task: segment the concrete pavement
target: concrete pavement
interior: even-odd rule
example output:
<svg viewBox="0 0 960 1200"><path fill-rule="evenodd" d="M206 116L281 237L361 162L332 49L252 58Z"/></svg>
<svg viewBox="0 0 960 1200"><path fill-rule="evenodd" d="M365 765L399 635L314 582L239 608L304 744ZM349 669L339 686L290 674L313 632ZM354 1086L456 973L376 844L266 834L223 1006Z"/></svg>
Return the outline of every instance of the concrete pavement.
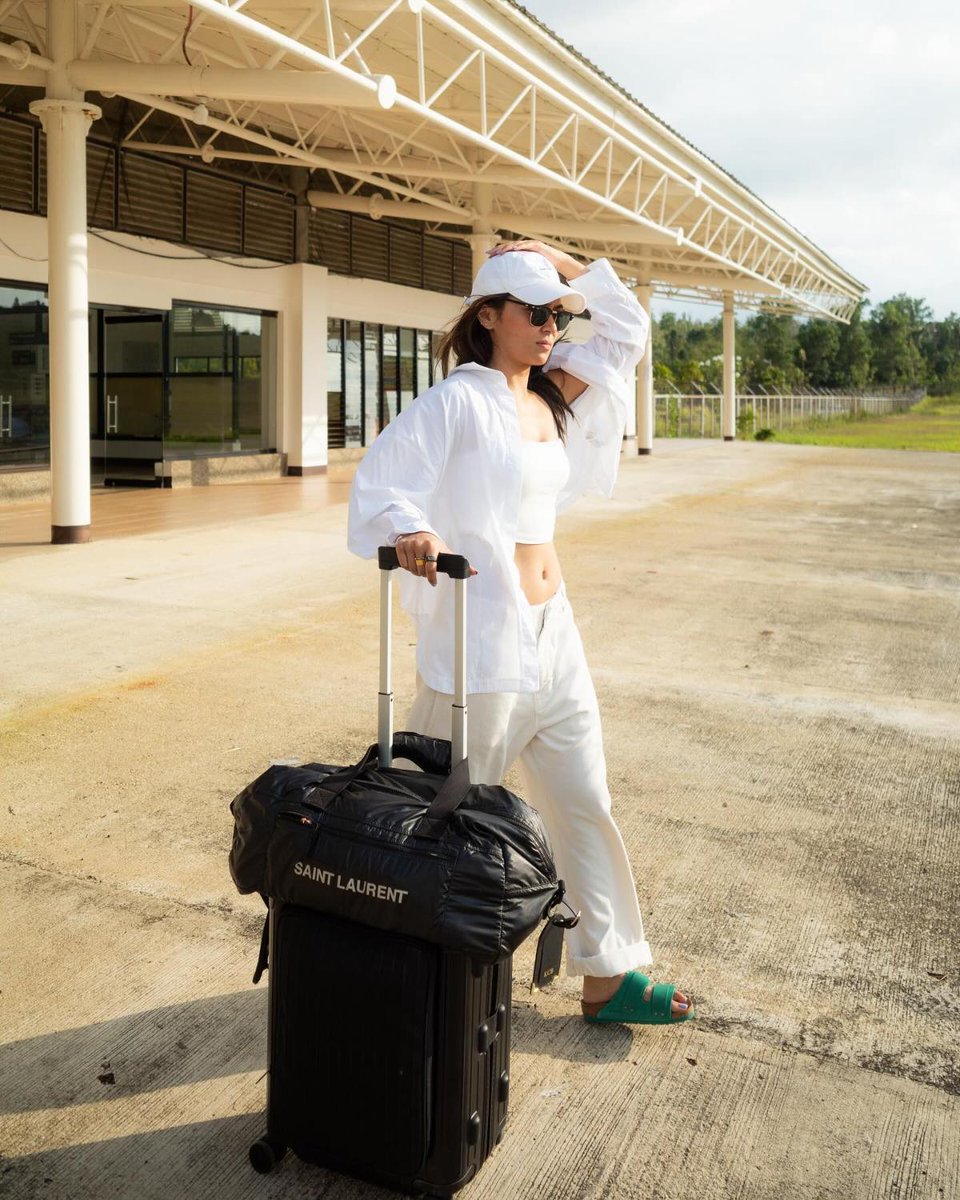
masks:
<svg viewBox="0 0 960 1200"><path fill-rule="evenodd" d="M960 778L960 458L954 455L677 441L625 463L614 500L585 502L560 522L559 551L602 703L611 785L661 977L677 979L698 1001L699 1020L676 1029L589 1028L579 1020L574 979L530 998L531 945L517 953L511 1110L506 1139L465 1194L470 1200L882 1198L937 1200L960 1195L960 1002L957 953ZM266 987L252 988L260 901L235 895L226 868L230 798L272 758L351 759L372 739L376 715L376 571L344 550L345 509L319 481L305 480L295 502L250 513L248 485L224 487L206 522L68 547L8 547L0 578L3 605L0 852L4 920L0 937L0 1192L12 1199L385 1197L390 1193L287 1160L272 1177L255 1176L244 1156L263 1125ZM400 694L412 687L411 637L398 636Z"/></svg>

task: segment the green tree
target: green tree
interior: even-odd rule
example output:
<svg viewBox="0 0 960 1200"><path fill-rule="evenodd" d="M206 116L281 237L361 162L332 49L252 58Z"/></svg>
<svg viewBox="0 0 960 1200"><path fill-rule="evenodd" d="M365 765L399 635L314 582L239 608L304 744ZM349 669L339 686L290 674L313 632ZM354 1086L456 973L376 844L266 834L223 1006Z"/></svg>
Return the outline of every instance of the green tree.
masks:
<svg viewBox="0 0 960 1200"><path fill-rule="evenodd" d="M766 312L760 312L744 324L738 335L743 360L742 383L747 388L765 388L772 391L784 391L803 383L803 374L796 362L797 321L792 317Z"/></svg>
<svg viewBox="0 0 960 1200"><path fill-rule="evenodd" d="M863 389L873 383L913 386L924 385L939 393L960 391L960 317L955 313L941 321L934 321L925 301L901 293L871 309L867 301L860 301L846 324L817 318L804 321L770 312L760 312L737 327L738 379L741 387L786 392L807 386ZM702 323L669 312L654 322L654 364L658 379L673 381L682 391L719 386L722 380L722 318Z"/></svg>
<svg viewBox="0 0 960 1200"><path fill-rule="evenodd" d="M702 366L717 355L722 355L723 340L722 329L722 317L710 322L692 324L687 333L687 344L689 357L699 362Z"/></svg>
<svg viewBox="0 0 960 1200"><path fill-rule="evenodd" d="M803 372L808 382L815 387L832 386L836 377L837 365L836 361L840 343L840 327L833 321L815 319L801 324L797 332L797 364Z"/></svg>
<svg viewBox="0 0 960 1200"><path fill-rule="evenodd" d="M942 321L926 324L919 344L927 366L927 376L932 393L941 394L960 392L960 316L953 312Z"/></svg>
<svg viewBox="0 0 960 1200"><path fill-rule="evenodd" d="M663 384L671 384L675 383L675 378L674 373L669 364L660 359L655 358L653 365L653 376L655 388Z"/></svg>
<svg viewBox="0 0 960 1200"><path fill-rule="evenodd" d="M927 382L927 366L920 347L925 325L931 320L932 313L924 301L901 293L886 301L873 310L868 323L873 351L874 378L877 382L901 386L914 386Z"/></svg>
<svg viewBox="0 0 960 1200"><path fill-rule="evenodd" d="M657 321L653 321L653 342L655 354L659 353L671 367L686 356L686 333L685 324L673 313L667 312Z"/></svg>
<svg viewBox="0 0 960 1200"><path fill-rule="evenodd" d="M677 384L683 392L688 393L693 391L698 387L704 387L705 379L703 368L699 362L691 359L686 359L677 364L674 372Z"/></svg>
<svg viewBox="0 0 960 1200"><path fill-rule="evenodd" d="M794 318L766 312L761 312L746 323L745 330L759 358L768 364L786 372L794 363L794 349L797 324Z"/></svg>
<svg viewBox="0 0 960 1200"><path fill-rule="evenodd" d="M864 323L864 313L869 304L864 299L858 303L848 323L838 327L838 346L835 358L835 372L831 382L832 387L863 389L871 379L872 346L870 337Z"/></svg>

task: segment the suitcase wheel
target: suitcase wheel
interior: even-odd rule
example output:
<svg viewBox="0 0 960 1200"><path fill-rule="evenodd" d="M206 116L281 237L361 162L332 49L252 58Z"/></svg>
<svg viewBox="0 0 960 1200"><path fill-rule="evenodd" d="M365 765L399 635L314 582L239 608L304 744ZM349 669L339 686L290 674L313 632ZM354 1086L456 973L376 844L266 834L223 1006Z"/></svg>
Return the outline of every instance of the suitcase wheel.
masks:
<svg viewBox="0 0 960 1200"><path fill-rule="evenodd" d="M259 1173L268 1174L283 1157L286 1152L286 1147L268 1135L266 1135L252 1144L249 1150L249 1159L252 1166Z"/></svg>

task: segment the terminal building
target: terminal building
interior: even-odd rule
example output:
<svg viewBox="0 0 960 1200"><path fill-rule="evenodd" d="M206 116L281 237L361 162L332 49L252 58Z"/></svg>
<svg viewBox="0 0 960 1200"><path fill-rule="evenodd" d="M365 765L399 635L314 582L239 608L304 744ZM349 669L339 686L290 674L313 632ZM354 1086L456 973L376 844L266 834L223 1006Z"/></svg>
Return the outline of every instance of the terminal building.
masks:
<svg viewBox="0 0 960 1200"><path fill-rule="evenodd" d="M648 309L653 295L714 301L724 312L723 436L736 431L735 311L755 309L848 320L865 288L750 191L511 0L251 0L247 3L157 0L0 0L0 508L13 497L50 495L52 542L89 539L91 487L198 484L270 475L309 475L363 452L386 422L433 380L435 338L459 310L486 250L502 236L540 237L586 259L606 256ZM652 362L650 352L638 370L636 420L628 429L624 452L649 453L653 444ZM588 321L575 321L571 336L587 336Z"/></svg>

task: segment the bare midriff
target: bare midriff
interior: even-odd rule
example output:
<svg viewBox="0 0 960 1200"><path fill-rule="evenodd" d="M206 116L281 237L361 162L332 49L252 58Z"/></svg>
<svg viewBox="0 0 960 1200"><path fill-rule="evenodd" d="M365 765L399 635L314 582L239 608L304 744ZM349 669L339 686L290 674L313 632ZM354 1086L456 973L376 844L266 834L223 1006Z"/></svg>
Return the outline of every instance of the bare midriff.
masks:
<svg viewBox="0 0 960 1200"><path fill-rule="evenodd" d="M515 547L515 560L519 573L521 587L530 605L538 605L550 599L559 588L562 576L558 557L553 542L538 544L517 543Z"/></svg>

